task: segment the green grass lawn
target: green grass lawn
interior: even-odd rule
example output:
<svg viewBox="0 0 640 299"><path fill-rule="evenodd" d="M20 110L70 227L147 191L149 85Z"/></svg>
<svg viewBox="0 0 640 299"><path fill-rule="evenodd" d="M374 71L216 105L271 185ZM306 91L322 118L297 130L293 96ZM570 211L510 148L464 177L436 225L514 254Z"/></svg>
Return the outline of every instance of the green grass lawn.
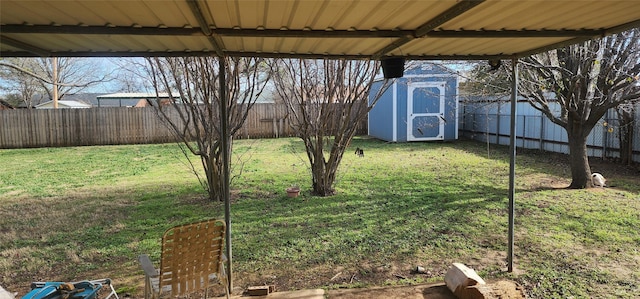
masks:
<svg viewBox="0 0 640 299"><path fill-rule="evenodd" d="M508 149L474 142L388 144L377 140L358 138L350 146L366 149L364 159L347 150L337 177L336 196L325 198L310 195L311 177L301 140L286 139L235 140L232 191L232 230L235 285L244 288L251 285L276 284L279 289L358 287L440 281L453 261L473 266L486 280L509 278L521 284L531 298L637 298L640 288L640 178L637 171L595 161L591 168L604 173L612 187L604 189L567 190L570 174L563 157L535 151L519 153L517 164L515 273L506 273L507 227ZM75 280L111 277L121 293L142 294L143 275L135 260L140 253L149 253L155 262L159 259L161 234L169 227L197 220L223 217L223 205L209 201L176 144L0 150L0 285L24 295L31 281ZM298 184L303 190L298 198L287 198L285 188ZM412 272L418 264L429 271L425 275Z"/></svg>

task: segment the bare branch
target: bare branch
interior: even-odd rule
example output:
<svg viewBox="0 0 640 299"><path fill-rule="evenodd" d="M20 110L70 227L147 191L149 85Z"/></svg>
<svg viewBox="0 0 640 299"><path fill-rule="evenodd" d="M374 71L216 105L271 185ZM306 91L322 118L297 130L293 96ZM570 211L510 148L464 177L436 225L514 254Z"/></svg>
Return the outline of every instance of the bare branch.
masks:
<svg viewBox="0 0 640 299"><path fill-rule="evenodd" d="M371 61L328 60L277 60L272 63L273 77L277 92L288 108L292 127L298 136L303 140L311 167L314 193L323 196L332 195L336 172L345 151L355 134L359 122L364 119L384 90L380 90L369 105L369 93L375 77L379 70L379 63Z"/></svg>
<svg viewBox="0 0 640 299"><path fill-rule="evenodd" d="M222 173L221 138L229 138L242 127L252 106L263 91L269 78L268 73L261 66L264 60L256 58L226 58L226 87L227 99L221 98L220 85L218 87L220 58L214 57L154 57L146 59L149 73L157 98L155 105L159 114L192 155L199 156L206 176L206 182L199 178L212 200L221 200L223 186ZM231 136L221 136L221 122L226 122ZM220 120L220 109L227 109L228 120Z"/></svg>

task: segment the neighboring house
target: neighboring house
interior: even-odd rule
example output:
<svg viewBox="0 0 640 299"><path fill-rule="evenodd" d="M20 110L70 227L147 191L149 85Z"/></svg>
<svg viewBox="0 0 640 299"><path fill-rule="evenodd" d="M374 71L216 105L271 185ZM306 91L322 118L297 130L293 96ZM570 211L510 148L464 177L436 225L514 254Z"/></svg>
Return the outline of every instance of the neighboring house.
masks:
<svg viewBox="0 0 640 299"><path fill-rule="evenodd" d="M97 93L84 93L80 94L66 94L59 100L59 104L64 101L83 103L90 106L88 107L149 107L155 104L158 99L155 93L115 93L111 94ZM32 97L32 108L39 108L48 107L47 103L51 102L46 95L39 94ZM170 102L168 94L160 94L159 100L164 105L169 105ZM21 103L17 108L28 108L25 103ZM62 108L72 108L70 107L59 107Z"/></svg>
<svg viewBox="0 0 640 299"><path fill-rule="evenodd" d="M137 108L150 107L154 106L153 105L151 101L151 100L146 99L142 99L138 101L134 107Z"/></svg>
<svg viewBox="0 0 640 299"><path fill-rule="evenodd" d="M12 105L7 102L3 100L0 100L0 110L8 110L15 109Z"/></svg>
<svg viewBox="0 0 640 299"><path fill-rule="evenodd" d="M44 95L40 94L37 94L32 96L30 106L29 106L23 101L22 101L15 106L16 109L25 109L32 108L47 101L48 97L46 100Z"/></svg>
<svg viewBox="0 0 640 299"><path fill-rule="evenodd" d="M68 94L63 96L59 102L60 103L64 101L77 102L88 105L91 107L133 107L138 108L155 106L159 101L163 107L171 104L171 100L168 93L161 93L157 97L155 93L114 93L110 94L98 93L83 93L81 94ZM32 96L31 107L27 107L24 102L13 108L42 108L49 107L47 104L51 102L46 95L39 94ZM264 93L255 101L258 103L273 103L272 95L268 93ZM85 107L64 107L60 106L59 108L87 108ZM176 102L180 102L179 96L176 96ZM1 107L0 109L6 109Z"/></svg>
<svg viewBox="0 0 640 299"><path fill-rule="evenodd" d="M80 108L91 108L91 105L81 102L77 101L63 100L59 100L58 103L58 107L59 109ZM49 101L44 103L40 104L35 107L37 109L53 109L54 107L53 101Z"/></svg>
<svg viewBox="0 0 640 299"><path fill-rule="evenodd" d="M160 93L158 96L154 93L116 93L110 94L100 95L96 97L97 107L148 107L159 101L163 105L169 105L171 101L168 93Z"/></svg>
<svg viewBox="0 0 640 299"><path fill-rule="evenodd" d="M107 94L99 95L95 98L95 102L91 101L94 107L148 107L156 105L159 102L163 106L171 105L172 101L168 93L161 93L157 95L154 93L115 93L113 94ZM256 99L256 103L274 103L273 93L264 92ZM179 93L177 92L173 92L176 103L181 103Z"/></svg>
<svg viewBox="0 0 640 299"><path fill-rule="evenodd" d="M65 94L59 101L74 101L88 104L92 107L96 107L96 97L102 93L83 93L81 94ZM51 101L47 94L37 94L32 97L31 102L31 107L27 107L26 103L22 102L14 108L20 109L33 108Z"/></svg>

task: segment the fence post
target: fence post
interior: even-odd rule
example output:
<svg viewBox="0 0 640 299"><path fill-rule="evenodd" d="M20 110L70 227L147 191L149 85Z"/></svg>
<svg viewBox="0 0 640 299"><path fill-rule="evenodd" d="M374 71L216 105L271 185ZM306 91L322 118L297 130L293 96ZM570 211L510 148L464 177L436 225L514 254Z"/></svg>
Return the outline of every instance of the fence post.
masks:
<svg viewBox="0 0 640 299"><path fill-rule="evenodd" d="M607 127L603 126L599 129L602 133L602 149L601 158L604 159L606 158L607 144ZM608 110L606 114L605 112L604 121L607 125L610 125L609 112Z"/></svg>
<svg viewBox="0 0 640 299"><path fill-rule="evenodd" d="M497 117L496 124L496 144L500 145L500 113L501 105L500 101L497 102L497 106L496 119Z"/></svg>
<svg viewBox="0 0 640 299"><path fill-rule="evenodd" d="M544 150L544 134L545 134L544 130L545 126L544 127L545 120L541 112L540 113L540 129L539 146L539 150L542 151Z"/></svg>
<svg viewBox="0 0 640 299"><path fill-rule="evenodd" d="M522 115L523 120L522 121L523 135L521 136L522 142L522 148L526 148L525 143L527 139L526 132L526 116L524 115Z"/></svg>

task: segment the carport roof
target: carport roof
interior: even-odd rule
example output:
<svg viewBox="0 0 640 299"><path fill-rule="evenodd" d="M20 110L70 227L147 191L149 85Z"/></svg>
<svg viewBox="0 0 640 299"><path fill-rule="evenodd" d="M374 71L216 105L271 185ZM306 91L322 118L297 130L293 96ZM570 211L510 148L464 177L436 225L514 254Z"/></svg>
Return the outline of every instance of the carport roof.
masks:
<svg viewBox="0 0 640 299"><path fill-rule="evenodd" d="M380 58L390 56L401 56L411 59L475 59L519 57L640 26L640 0L571 0L567 1L537 0L359 0L134 0L1 0L0 5L0 56L153 56L216 55L276 57Z"/></svg>

